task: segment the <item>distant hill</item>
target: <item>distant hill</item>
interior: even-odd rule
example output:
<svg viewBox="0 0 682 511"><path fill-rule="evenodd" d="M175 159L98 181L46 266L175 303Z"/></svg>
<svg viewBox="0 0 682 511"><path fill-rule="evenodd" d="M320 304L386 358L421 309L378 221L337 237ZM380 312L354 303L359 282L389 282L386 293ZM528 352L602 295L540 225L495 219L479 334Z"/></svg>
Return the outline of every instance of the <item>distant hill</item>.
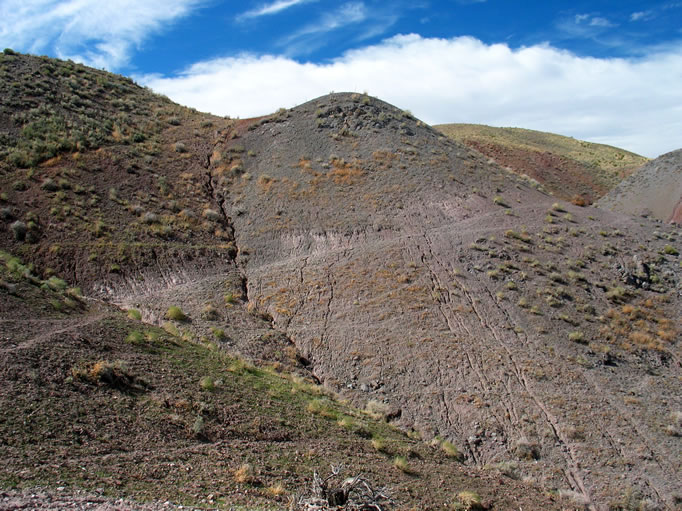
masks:
<svg viewBox="0 0 682 511"><path fill-rule="evenodd" d="M435 127L451 138L461 142L475 149L515 172L533 178L552 194L565 200L570 200L582 197L585 202L590 203L602 196L636 169L648 161L645 157L611 146L587 142L555 134L519 128L501 128L471 124L443 124Z"/></svg>
<svg viewBox="0 0 682 511"><path fill-rule="evenodd" d="M634 215L649 215L662 221L682 224L682 148L663 155L648 163L620 183L597 203L601 207L614 211Z"/></svg>
<svg viewBox="0 0 682 511"><path fill-rule="evenodd" d="M297 495L310 493L313 471L325 476L333 463L391 489L398 509L672 509L679 507L682 421L680 235L673 226L561 200L466 145L450 139L396 106L363 94L335 93L256 119L232 120L184 108L124 78L68 62L0 53L0 354L0 489L58 488L198 507L304 509Z"/></svg>

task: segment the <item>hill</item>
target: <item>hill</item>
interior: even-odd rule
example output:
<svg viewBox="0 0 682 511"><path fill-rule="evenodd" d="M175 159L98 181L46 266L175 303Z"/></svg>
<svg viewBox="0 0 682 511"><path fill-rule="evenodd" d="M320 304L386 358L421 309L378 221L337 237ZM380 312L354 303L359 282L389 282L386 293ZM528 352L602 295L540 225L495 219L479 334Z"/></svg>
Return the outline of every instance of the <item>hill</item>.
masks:
<svg viewBox="0 0 682 511"><path fill-rule="evenodd" d="M591 143L550 133L518 128L501 128L470 124L443 124L435 127L448 136L475 149L516 173L530 177L539 183L548 191L557 197L567 200L582 198L585 202L590 203L601 197L622 180L648 161L646 158L624 150L607 145Z"/></svg>
<svg viewBox="0 0 682 511"><path fill-rule="evenodd" d="M226 483L224 505L282 505L268 488L281 479L289 495L309 487L310 472L340 461L396 489L400 506L436 509L450 504L475 510L459 493L472 488L489 508L621 508L648 506L674 508L680 501L680 303L679 234L670 226L558 201L479 153L448 138L399 109L363 94L334 94L258 119L236 121L193 112L110 74L100 79L122 86L119 98L92 92L99 72L69 63L12 55L0 59L14 106L3 108L4 138L13 138L2 163L3 275L3 349L7 351L2 398L17 408L3 424L3 443L13 448L3 468L3 485L24 486L43 484L105 489L110 495L198 502ZM35 151L35 133L26 125L50 121L36 110L44 104L60 111L67 127L38 131L70 137L84 119L105 123L113 99L129 104L99 141L59 146L50 154ZM76 81L93 104L80 113L70 103L64 82ZM86 478L55 461L64 454L95 464ZM260 472L261 485L240 483L235 476L244 459ZM73 423L83 421L81 444L54 425ZM24 82L39 82L48 92L34 101ZM37 447L47 461L38 470L26 455ZM415 469L403 471L390 465L397 455ZM141 447L157 449L171 438L170 447L153 457ZM128 463L148 457L154 470ZM323 384L300 388L299 377ZM28 157L12 157L14 147L23 147ZM36 430L24 425L25 418L36 416ZM193 432L201 417L206 435ZM113 418L88 411L112 409ZM122 468L109 472L103 461ZM48 63L59 72L40 71Z"/></svg>
<svg viewBox="0 0 682 511"><path fill-rule="evenodd" d="M632 175L620 183L598 202L599 207L622 213L634 215L649 215L659 220L667 222L682 223L682 150L677 150L663 155L645 165Z"/></svg>

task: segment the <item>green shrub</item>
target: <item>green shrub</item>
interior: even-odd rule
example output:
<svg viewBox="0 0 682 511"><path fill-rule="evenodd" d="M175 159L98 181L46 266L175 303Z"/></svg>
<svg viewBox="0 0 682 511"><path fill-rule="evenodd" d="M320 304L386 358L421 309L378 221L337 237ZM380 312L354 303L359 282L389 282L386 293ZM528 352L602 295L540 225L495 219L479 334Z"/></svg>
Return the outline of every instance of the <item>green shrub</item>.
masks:
<svg viewBox="0 0 682 511"><path fill-rule="evenodd" d="M200 382L200 386L202 390L210 391L214 390L216 385L214 379L210 376L205 376L201 378Z"/></svg>
<svg viewBox="0 0 682 511"><path fill-rule="evenodd" d="M454 444L447 440L446 440L441 443L441 449L445 452L447 456L454 458L459 461L463 460L464 456Z"/></svg>
<svg viewBox="0 0 682 511"><path fill-rule="evenodd" d="M21 241L25 240L26 234L28 229L27 226L23 221L17 220L10 225L10 227L13 232L14 236L17 241Z"/></svg>
<svg viewBox="0 0 682 511"><path fill-rule="evenodd" d="M226 335L224 330L219 328L212 327L211 330L213 334L217 339L222 340L226 339Z"/></svg>
<svg viewBox="0 0 682 511"><path fill-rule="evenodd" d="M171 320L178 321L186 321L188 318L181 308L176 306L171 306L167 311L166 318Z"/></svg>
<svg viewBox="0 0 682 511"><path fill-rule="evenodd" d="M51 276L46 282L51 289L55 291L63 291L67 289L67 284L64 280L59 278L55 276Z"/></svg>
<svg viewBox="0 0 682 511"><path fill-rule="evenodd" d="M127 316L129 319L136 320L140 321L142 317L140 311L136 309L129 309L127 312Z"/></svg>
<svg viewBox="0 0 682 511"><path fill-rule="evenodd" d="M576 342L581 344L585 344L586 343L583 332L579 331L573 331L568 334L568 339L571 341Z"/></svg>
<svg viewBox="0 0 682 511"><path fill-rule="evenodd" d="M664 253L668 255L672 255L676 256L679 255L679 251L672 246L670 245L666 245L663 250Z"/></svg>

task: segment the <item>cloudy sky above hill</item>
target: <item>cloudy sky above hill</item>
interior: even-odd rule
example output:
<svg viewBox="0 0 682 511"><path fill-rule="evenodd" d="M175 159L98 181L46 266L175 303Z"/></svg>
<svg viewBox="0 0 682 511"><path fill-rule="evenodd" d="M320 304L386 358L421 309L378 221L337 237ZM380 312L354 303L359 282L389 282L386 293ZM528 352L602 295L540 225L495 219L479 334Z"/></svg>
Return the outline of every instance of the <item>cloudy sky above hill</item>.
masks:
<svg viewBox="0 0 682 511"><path fill-rule="evenodd" d="M365 91L407 110L429 123L466 122L537 129L618 146L651 157L682 147L682 1L582 1L565 2L490 0L427 0L386 2L375 0L263 0L237 2L220 0L1 0L0 5L0 46L24 52L68 58L131 76L180 103L217 114L244 117L262 115L309 100L332 91Z"/></svg>

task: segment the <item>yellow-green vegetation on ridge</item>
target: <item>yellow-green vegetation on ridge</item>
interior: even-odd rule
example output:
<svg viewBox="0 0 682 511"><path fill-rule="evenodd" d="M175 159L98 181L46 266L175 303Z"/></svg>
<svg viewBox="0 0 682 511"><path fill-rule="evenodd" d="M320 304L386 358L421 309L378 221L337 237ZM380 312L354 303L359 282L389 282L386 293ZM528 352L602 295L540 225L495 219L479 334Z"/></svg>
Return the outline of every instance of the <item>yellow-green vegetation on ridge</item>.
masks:
<svg viewBox="0 0 682 511"><path fill-rule="evenodd" d="M591 199L599 197L648 161L648 159L628 151L607 145L588 142L556 134L520 128L500 127L472 124L443 124L435 127L450 138L465 144L496 160L500 165L505 166L518 173L525 174L543 184L547 190L567 199L572 199L564 190L568 184L571 193L578 184L585 188L582 194L589 194ZM558 171L560 176L548 174L551 169ZM556 180L563 177L563 182Z"/></svg>

